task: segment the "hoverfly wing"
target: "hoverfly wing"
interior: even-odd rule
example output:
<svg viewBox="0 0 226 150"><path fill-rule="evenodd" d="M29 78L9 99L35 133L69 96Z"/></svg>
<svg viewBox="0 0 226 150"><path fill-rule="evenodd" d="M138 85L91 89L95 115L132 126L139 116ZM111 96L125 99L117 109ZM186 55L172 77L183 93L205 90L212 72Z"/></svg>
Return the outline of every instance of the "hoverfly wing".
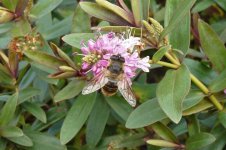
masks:
<svg viewBox="0 0 226 150"><path fill-rule="evenodd" d="M117 85L118 87L118 89L126 101L133 107L135 107L136 103L136 99L133 93L130 85L126 79L126 78L121 79L123 80L118 81Z"/></svg>
<svg viewBox="0 0 226 150"><path fill-rule="evenodd" d="M96 91L100 89L108 82L108 78L104 76L106 75L105 74L103 70L102 72L101 72L94 77L88 84L89 85L87 85L83 88L82 93L84 95L89 94Z"/></svg>

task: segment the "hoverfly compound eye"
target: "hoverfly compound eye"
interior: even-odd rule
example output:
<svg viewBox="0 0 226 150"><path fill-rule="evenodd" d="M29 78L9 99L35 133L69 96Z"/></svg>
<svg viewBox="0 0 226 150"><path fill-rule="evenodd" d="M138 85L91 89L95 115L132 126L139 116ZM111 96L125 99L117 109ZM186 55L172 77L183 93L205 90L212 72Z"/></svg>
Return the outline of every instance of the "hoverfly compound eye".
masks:
<svg viewBox="0 0 226 150"><path fill-rule="evenodd" d="M109 58L112 60L118 60L118 56L117 55L113 55Z"/></svg>
<svg viewBox="0 0 226 150"><path fill-rule="evenodd" d="M124 62L123 63L125 62L125 58L120 56L119 58L120 62Z"/></svg>

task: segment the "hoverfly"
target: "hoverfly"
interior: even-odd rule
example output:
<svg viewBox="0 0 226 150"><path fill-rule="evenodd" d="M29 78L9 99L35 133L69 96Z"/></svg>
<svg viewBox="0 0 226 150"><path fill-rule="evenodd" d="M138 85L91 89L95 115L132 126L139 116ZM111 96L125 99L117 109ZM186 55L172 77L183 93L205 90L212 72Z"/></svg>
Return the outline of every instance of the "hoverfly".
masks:
<svg viewBox="0 0 226 150"><path fill-rule="evenodd" d="M107 68L102 71L97 75L89 82L87 86L85 86L82 92L83 95L91 93L100 89L105 96L110 96L115 95L118 89L122 95L125 99L131 106L135 107L136 103L136 99L132 91L131 87L124 74L123 68L124 66L125 60L122 56L118 54L119 55L112 55L110 58L110 63Z"/></svg>

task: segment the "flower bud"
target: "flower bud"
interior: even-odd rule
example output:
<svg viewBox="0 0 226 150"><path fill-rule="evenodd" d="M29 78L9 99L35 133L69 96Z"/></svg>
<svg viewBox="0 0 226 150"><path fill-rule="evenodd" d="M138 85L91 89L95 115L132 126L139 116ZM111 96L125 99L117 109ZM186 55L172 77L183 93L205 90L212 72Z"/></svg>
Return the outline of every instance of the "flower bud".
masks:
<svg viewBox="0 0 226 150"><path fill-rule="evenodd" d="M3 23L4 23L8 22L14 19L14 13L13 12L9 12L11 11L5 8L1 7L0 8L0 24Z"/></svg>
<svg viewBox="0 0 226 150"><path fill-rule="evenodd" d="M67 72L74 72L75 71L72 67L66 66L61 66L58 68L62 71Z"/></svg>

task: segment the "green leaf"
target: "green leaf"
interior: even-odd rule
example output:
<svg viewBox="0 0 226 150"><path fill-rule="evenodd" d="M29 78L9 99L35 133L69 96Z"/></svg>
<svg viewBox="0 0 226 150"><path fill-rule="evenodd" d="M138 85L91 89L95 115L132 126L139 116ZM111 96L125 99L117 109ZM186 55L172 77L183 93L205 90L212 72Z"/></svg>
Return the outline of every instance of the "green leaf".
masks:
<svg viewBox="0 0 226 150"><path fill-rule="evenodd" d="M33 115L38 119L44 123L46 123L46 115L43 109L37 104L33 102L34 103L30 102L26 102L22 104L22 107L32 114Z"/></svg>
<svg viewBox="0 0 226 150"><path fill-rule="evenodd" d="M200 133L200 127L199 122L196 116L197 115L193 115L189 116L186 118L188 129L189 136L192 136L198 133Z"/></svg>
<svg viewBox="0 0 226 150"><path fill-rule="evenodd" d="M110 112L110 111L109 107L104 98L102 95L99 95L96 100L95 104L92 111L91 110L91 114L88 120L86 131L86 138L87 144L93 147L95 147L99 141L100 140L105 128Z"/></svg>
<svg viewBox="0 0 226 150"><path fill-rule="evenodd" d="M226 132L225 128L221 125L220 124L216 126L211 130L211 134L213 134L215 136L216 140L216 141L209 145L208 145L202 149L205 150L223 150L225 146L226 142Z"/></svg>
<svg viewBox="0 0 226 150"><path fill-rule="evenodd" d="M163 112L158 103L157 99L151 99L153 100L149 100L143 103L134 110L130 115L126 123L126 127L131 129L144 127L166 118L167 118L166 114ZM202 100L205 95L201 92L191 91L184 101L183 104L183 110L190 108L198 103Z"/></svg>
<svg viewBox="0 0 226 150"><path fill-rule="evenodd" d="M182 50L183 53L186 54L189 48L190 44L190 22L191 16L190 18L190 13L189 9L187 9L184 16L179 20L178 25L176 22L176 28L172 29L172 30L171 34L170 32L168 37L170 42L170 43L174 49L178 49ZM166 3L165 22L165 26L168 26L171 20L176 18L172 18L175 17L175 14L174 14L178 8L182 6L187 6L185 5L180 5L183 1L181 3L181 0L167 0ZM177 15L179 15L178 13Z"/></svg>
<svg viewBox="0 0 226 150"><path fill-rule="evenodd" d="M226 2L223 0L215 0L216 3L220 6L226 11Z"/></svg>
<svg viewBox="0 0 226 150"><path fill-rule="evenodd" d="M31 16L36 18L37 19L42 17L48 14L49 13L59 5L63 0L47 0L49 1L43 0L41 0L37 2L32 8L30 14Z"/></svg>
<svg viewBox="0 0 226 150"><path fill-rule="evenodd" d="M192 74L194 75L204 83L208 85L212 82L213 79L217 77L216 71L215 73L211 68L210 68L203 63L201 62L190 59L185 58L184 62L187 66Z"/></svg>
<svg viewBox="0 0 226 150"><path fill-rule="evenodd" d="M3 6L11 10L12 11L14 11L16 7L18 0L2 0Z"/></svg>
<svg viewBox="0 0 226 150"><path fill-rule="evenodd" d="M96 0L96 3L101 6L113 12L125 20L131 24L135 23L134 22L133 18L134 16L126 11L120 7L109 2L105 0ZM137 11L136 12L137 14Z"/></svg>
<svg viewBox="0 0 226 150"><path fill-rule="evenodd" d="M60 134L60 140L62 144L65 144L69 142L78 132L80 130L87 119L92 109L96 99L96 93L92 93L94 94L85 95L81 95L78 97L69 111L63 123Z"/></svg>
<svg viewBox="0 0 226 150"><path fill-rule="evenodd" d="M208 24L201 20L199 20L198 24L198 28L199 32L201 45L203 49L204 53L205 53L212 63L214 68L219 71L223 71L226 67L226 49L223 42L221 41L219 37Z"/></svg>
<svg viewBox="0 0 226 150"><path fill-rule="evenodd" d="M146 20L147 22L149 15L150 1L151 0L147 0L145 1L141 1L142 5L143 16L143 20Z"/></svg>
<svg viewBox="0 0 226 150"><path fill-rule="evenodd" d="M131 5L134 17L134 20L137 27L138 25L138 28L141 24L141 20L143 20L142 16L143 16L141 7L142 5L142 1L138 0L131 0Z"/></svg>
<svg viewBox="0 0 226 150"><path fill-rule="evenodd" d="M151 125L151 126L155 133L163 139L171 142L175 142L177 143L178 141L176 136L171 129L162 123L160 122L158 122Z"/></svg>
<svg viewBox="0 0 226 150"><path fill-rule="evenodd" d="M154 62L157 62L162 59L162 58L167 51L170 50L171 46L169 45L161 47L153 56L152 59Z"/></svg>
<svg viewBox="0 0 226 150"><path fill-rule="evenodd" d="M222 90L226 89L226 70L223 71L223 72L210 83L209 88L211 92L218 92Z"/></svg>
<svg viewBox="0 0 226 150"><path fill-rule="evenodd" d="M194 6L193 10L192 8L192 13L197 13L202 11L208 8L215 3L213 2L215 1L209 0L203 0L199 2Z"/></svg>
<svg viewBox="0 0 226 150"><path fill-rule="evenodd" d="M37 120L33 123L32 128L33 130L37 130L40 131L45 129L52 125L58 121L65 117L66 113L65 107L61 107L57 106L58 107L53 107L49 109L46 113L47 118L47 122L45 123L42 122Z"/></svg>
<svg viewBox="0 0 226 150"><path fill-rule="evenodd" d="M224 111L218 113L218 118L221 124L226 128L226 112Z"/></svg>
<svg viewBox="0 0 226 150"><path fill-rule="evenodd" d="M23 132L20 128L11 126L6 126L8 127L1 127L0 130L0 135L3 137L7 137L5 138L12 137L19 137L23 136Z"/></svg>
<svg viewBox="0 0 226 150"><path fill-rule="evenodd" d="M73 62L67 54L56 45L54 43L50 43L50 45L55 55L56 55L64 60L67 64L75 69L76 69L75 63Z"/></svg>
<svg viewBox="0 0 226 150"><path fill-rule="evenodd" d="M102 7L95 3L87 2L80 2L80 5L83 10L90 15L112 23L114 23L118 25L128 25L129 23L119 16L113 12L103 7Z"/></svg>
<svg viewBox="0 0 226 150"><path fill-rule="evenodd" d="M174 12L170 20L168 25L161 34L160 37L160 39L162 39L170 32L175 28L178 27L178 23L179 24L182 19L183 21L183 19L189 11L190 9L196 1L197 0L183 0L182 2L181 0L179 4L178 2L178 6L181 6L177 8Z"/></svg>
<svg viewBox="0 0 226 150"><path fill-rule="evenodd" d="M156 88L157 84L144 84L136 82L133 82L132 87L132 88L137 99L141 102L143 102L149 99L151 99L155 97L156 97Z"/></svg>
<svg viewBox="0 0 226 150"><path fill-rule="evenodd" d="M61 102L59 101L70 99L76 96L82 91L82 87L85 85L85 81L83 80L79 80L75 79L71 81L70 81L68 85L67 85L60 91L54 96L54 101L57 102Z"/></svg>
<svg viewBox="0 0 226 150"><path fill-rule="evenodd" d="M163 140L151 139L152 140L148 140L147 143L153 145L163 147L167 147L174 148L178 147L178 145L174 143L167 141Z"/></svg>
<svg viewBox="0 0 226 150"><path fill-rule="evenodd" d="M73 20L72 33L89 33L91 32L90 27L91 29L91 23L89 15L86 13L85 12L81 7L80 5L81 4L77 5L77 7L74 13Z"/></svg>
<svg viewBox="0 0 226 150"><path fill-rule="evenodd" d="M10 96L6 103L5 104L1 111L0 118L0 125L6 125L13 119L15 111L16 111L16 109L18 98L18 93L13 94L15 95Z"/></svg>
<svg viewBox="0 0 226 150"><path fill-rule="evenodd" d="M180 120L182 116L182 104L185 97L188 93L190 89L191 81L190 77L190 73L186 66L184 65L183 65L177 70L168 70L166 74L162 80L159 84L157 88L157 92L156 93L160 106L169 118L176 123L178 123Z"/></svg>
<svg viewBox="0 0 226 150"><path fill-rule="evenodd" d="M203 133L198 133L192 136L190 136L186 142L186 149L189 150L196 150L206 146L214 142L216 139L212 134L201 132Z"/></svg>
<svg viewBox="0 0 226 150"><path fill-rule="evenodd" d="M161 109L156 99L151 99L153 100L149 100L143 103L139 106L130 114L128 119L126 123L126 127L129 128L140 128L146 126L147 126L163 119L167 117L163 111Z"/></svg>
<svg viewBox="0 0 226 150"><path fill-rule="evenodd" d="M24 89L18 92L21 93L19 95L18 102L17 106L18 105L22 103L35 96L39 94L40 94L41 91L38 89L30 87Z"/></svg>
<svg viewBox="0 0 226 150"><path fill-rule="evenodd" d="M6 138L9 140L17 144L24 146L29 147L33 146L33 142L32 141L28 136L24 135L23 136L17 137L12 137Z"/></svg>
<svg viewBox="0 0 226 150"><path fill-rule="evenodd" d="M48 135L44 133L39 132L26 129L25 131L24 129L24 133L33 141L33 146L25 149L32 150L42 150L40 149L45 150L66 150L66 147L60 144L60 141L56 138L52 136Z"/></svg>
<svg viewBox="0 0 226 150"><path fill-rule="evenodd" d="M33 61L37 63L53 69L58 69L59 66L65 66L66 64L66 63L59 59L44 52L39 51L35 51L27 50L28 51L24 51L24 54Z"/></svg>
<svg viewBox="0 0 226 150"><path fill-rule="evenodd" d="M214 105L210 102L208 101L210 100L205 99L203 100L196 105L188 109L183 112L183 116L185 116L197 113L207 109L213 106Z"/></svg>
<svg viewBox="0 0 226 150"><path fill-rule="evenodd" d="M72 21L72 16L69 16L65 18L64 19L53 24L53 26L51 23L51 26L47 28L48 27L43 28L45 29L40 31L45 40L51 40L62 36L69 33L71 31Z"/></svg>
<svg viewBox="0 0 226 150"><path fill-rule="evenodd" d="M110 106L115 112L115 113L119 115L121 119L123 119L125 122L132 111L134 109L128 104L124 98L116 96L112 96L110 97L106 97L107 102Z"/></svg>
<svg viewBox="0 0 226 150"><path fill-rule="evenodd" d="M94 34L92 33L73 33L71 34L65 35L62 39L63 41L72 46L76 48L80 49L82 45L81 44L82 41L87 42L89 40L94 38Z"/></svg>
<svg viewBox="0 0 226 150"><path fill-rule="evenodd" d="M1 64L0 65L0 83L5 84L13 84L13 79L9 74L5 67Z"/></svg>

